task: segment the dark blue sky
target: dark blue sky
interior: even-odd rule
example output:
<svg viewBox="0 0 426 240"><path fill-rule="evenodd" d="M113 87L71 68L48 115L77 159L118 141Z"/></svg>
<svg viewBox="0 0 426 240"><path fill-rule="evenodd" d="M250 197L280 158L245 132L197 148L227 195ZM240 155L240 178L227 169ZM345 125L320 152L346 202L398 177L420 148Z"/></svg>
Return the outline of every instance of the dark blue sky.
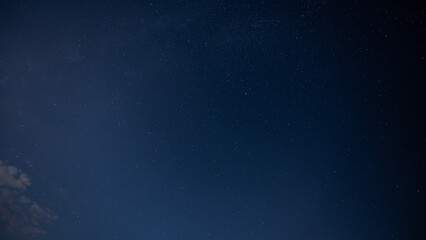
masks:
<svg viewBox="0 0 426 240"><path fill-rule="evenodd" d="M82 239L193 239L254 240L277 239L424 239L426 208L424 130L425 108L425 9L410 1L399 2L303 0L267 2L195 1L39 1L0 1L0 239Z"/></svg>

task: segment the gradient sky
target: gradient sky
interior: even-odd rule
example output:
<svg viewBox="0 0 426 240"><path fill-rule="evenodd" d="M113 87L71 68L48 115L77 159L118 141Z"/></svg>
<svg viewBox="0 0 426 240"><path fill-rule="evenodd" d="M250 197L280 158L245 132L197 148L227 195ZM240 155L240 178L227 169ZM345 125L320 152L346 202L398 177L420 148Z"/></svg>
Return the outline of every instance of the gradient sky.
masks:
<svg viewBox="0 0 426 240"><path fill-rule="evenodd" d="M237 240L310 239L315 240L426 239L425 149L423 143L425 139L425 9L410 1L330 1L326 0L268 1L0 1L0 237L7 240L48 239L75 240L110 239Z"/></svg>

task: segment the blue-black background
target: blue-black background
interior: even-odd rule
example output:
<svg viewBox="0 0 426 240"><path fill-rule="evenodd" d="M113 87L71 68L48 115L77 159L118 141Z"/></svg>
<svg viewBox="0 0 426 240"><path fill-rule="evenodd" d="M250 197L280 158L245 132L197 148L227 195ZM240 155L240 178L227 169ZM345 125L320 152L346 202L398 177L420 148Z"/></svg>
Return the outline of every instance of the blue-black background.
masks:
<svg viewBox="0 0 426 240"><path fill-rule="evenodd" d="M425 7L412 1L302 1L65 1L0 1L0 158L4 166L15 166L32 180L25 191L15 190L16 197L23 194L56 217L35 223L21 217L39 219L31 208L22 207L22 211L9 211L12 205L4 195L0 232L1 239L293 239L425 239L425 152L424 148L425 94ZM28 226L39 229L43 234L28 230Z"/></svg>

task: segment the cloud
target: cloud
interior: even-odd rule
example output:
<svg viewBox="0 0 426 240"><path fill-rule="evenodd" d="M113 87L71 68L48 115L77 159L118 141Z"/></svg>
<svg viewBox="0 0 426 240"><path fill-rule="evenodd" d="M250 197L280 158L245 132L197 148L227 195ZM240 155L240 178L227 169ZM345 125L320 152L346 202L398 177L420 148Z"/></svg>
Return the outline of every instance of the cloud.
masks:
<svg viewBox="0 0 426 240"><path fill-rule="evenodd" d="M8 166L4 165L2 161L0 161L0 187L8 187L23 190L25 190L27 186L31 185L31 183L27 175L17 168L13 166Z"/></svg>
<svg viewBox="0 0 426 240"><path fill-rule="evenodd" d="M17 168L13 166L7 166L0 160L0 219L6 223L6 229L9 231L19 231L28 234L43 234L47 232L41 227L45 224L52 222L58 218L50 209L41 207L38 203L23 195L23 193L31 184L30 180L27 175Z"/></svg>

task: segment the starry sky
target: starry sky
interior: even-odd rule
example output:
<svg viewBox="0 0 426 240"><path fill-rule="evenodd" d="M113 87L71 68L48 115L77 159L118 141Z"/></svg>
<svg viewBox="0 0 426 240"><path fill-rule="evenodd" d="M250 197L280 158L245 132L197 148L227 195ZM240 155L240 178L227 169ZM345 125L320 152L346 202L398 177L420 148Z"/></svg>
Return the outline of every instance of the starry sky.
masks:
<svg viewBox="0 0 426 240"><path fill-rule="evenodd" d="M425 139L425 8L412 1L341 1L319 0L265 1L6 1L0 1L0 236L1 240L88 239L259 240L426 239Z"/></svg>

